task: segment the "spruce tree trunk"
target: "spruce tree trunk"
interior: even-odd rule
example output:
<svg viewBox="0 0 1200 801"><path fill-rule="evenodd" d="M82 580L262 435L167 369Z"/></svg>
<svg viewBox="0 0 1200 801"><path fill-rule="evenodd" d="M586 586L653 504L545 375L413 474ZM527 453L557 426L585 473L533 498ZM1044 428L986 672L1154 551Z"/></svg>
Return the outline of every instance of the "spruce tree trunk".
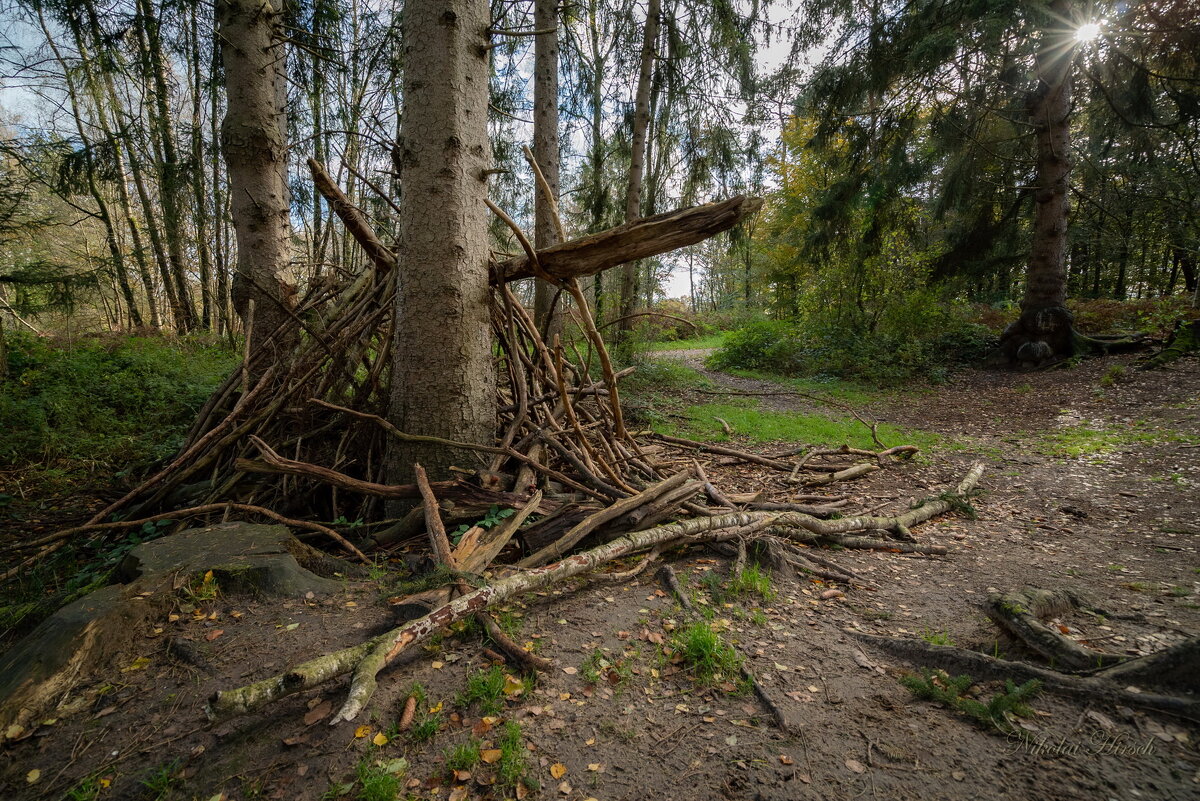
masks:
<svg viewBox="0 0 1200 801"><path fill-rule="evenodd" d="M551 191L554 207L558 202L560 183L559 175L558 98L559 46L557 0L535 0L534 29L540 31L554 30L552 33L538 33L535 43L533 156ZM556 287L544 280L535 278L535 321L550 343L561 330L561 312L555 303ZM535 242L538 250L558 244L559 239L555 212L551 202L540 189L535 189Z"/></svg>
<svg viewBox="0 0 1200 801"><path fill-rule="evenodd" d="M641 217L641 206L645 156L650 123L650 104L655 51L659 28L660 0L649 0L635 101L631 147L631 157L625 203L625 219L628 223ZM635 323L631 316L634 312L637 298L639 264L630 263L623 266L618 317L623 318L619 325L618 342L624 342Z"/></svg>
<svg viewBox="0 0 1200 801"><path fill-rule="evenodd" d="M1071 76L1075 45L1070 0L1052 0L1047 16L1047 29L1043 31L1036 58L1038 85L1029 102L1030 120L1036 133L1036 155L1034 227L1021 316L1001 336L1001 351L1009 360L1033 366L1071 355L1076 349L1072 315L1065 306L1067 285L1066 262L1069 205Z"/></svg>
<svg viewBox="0 0 1200 801"><path fill-rule="evenodd" d="M491 165L487 123L489 76L487 30L490 20L487 0L408 0L403 11L404 48L403 111L396 159L402 169L398 245L400 264L395 318L389 420L403 431L483 444L494 441L496 420L496 378L491 349L486 192L486 171ZM412 481L414 462L420 462L434 480L447 476L450 465L474 466L474 454L392 439L387 457L388 480L394 484Z"/></svg>
<svg viewBox="0 0 1200 801"><path fill-rule="evenodd" d="M230 207L237 244L237 263L230 291L235 309L249 325L247 332L258 355L255 360L257 369L285 350L297 331L290 317L295 291L281 276L292 258L289 189L287 183L286 119L284 110L285 62L280 28L282 12L272 5L272 0L218 0L217 18L227 90L227 107L220 134L229 183Z"/></svg>

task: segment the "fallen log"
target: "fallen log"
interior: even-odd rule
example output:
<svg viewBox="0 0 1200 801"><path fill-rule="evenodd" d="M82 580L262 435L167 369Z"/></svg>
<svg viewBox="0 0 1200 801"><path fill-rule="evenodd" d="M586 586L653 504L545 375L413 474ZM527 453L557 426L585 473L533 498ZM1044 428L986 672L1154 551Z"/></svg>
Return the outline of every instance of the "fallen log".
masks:
<svg viewBox="0 0 1200 801"><path fill-rule="evenodd" d="M458 620L489 608L509 598L594 569L610 561L660 544L682 540L701 542L722 538L727 529L754 523L755 515L737 513L697 519L623 535L612 541L546 566L521 572L461 596L426 615L364 642L305 662L275 676L232 690L215 692L206 707L206 713L212 721L251 712L285 696L311 688L352 670L356 671L348 700L331 724L354 718L372 694L377 672L408 647L427 638L436 631Z"/></svg>
<svg viewBox="0 0 1200 801"><path fill-rule="evenodd" d="M762 200L739 195L731 199L673 211L633 221L620 226L536 251L537 263L541 270L556 279L565 279L591 275L613 267L675 250L702 241L731 228L761 208ZM494 279L505 282L536 276L534 265L527 255L519 255L499 263L494 272Z"/></svg>

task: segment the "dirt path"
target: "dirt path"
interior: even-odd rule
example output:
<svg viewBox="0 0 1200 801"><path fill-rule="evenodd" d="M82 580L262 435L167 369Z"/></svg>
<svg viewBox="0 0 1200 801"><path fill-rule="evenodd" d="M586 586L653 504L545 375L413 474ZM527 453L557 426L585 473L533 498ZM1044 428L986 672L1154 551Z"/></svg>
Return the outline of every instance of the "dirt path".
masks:
<svg viewBox="0 0 1200 801"><path fill-rule="evenodd" d="M700 687L663 656L660 643L683 620L650 576L626 585L584 580L524 599L511 610L521 634L562 668L507 699L503 716L520 723L541 799L1082 799L1194 799L1200 791L1199 730L1123 707L1109 708L1038 696L1022 743L983 729L950 711L914 698L896 680L909 666L861 647L849 632L946 638L961 646L1007 651L979 604L992 588L1071 587L1123 619L1073 616L1060 622L1099 648L1136 655L1200 633L1200 363L1190 358L1170 372L1140 373L1116 357L1064 372L1029 374L966 372L946 386L876 402L870 410L882 420L942 434L945 444L924 460L877 473L839 490L855 495L855 508L892 501L879 512L896 511L957 481L976 458L988 462L976 521L954 514L917 529L917 538L951 547L947 558L844 551L826 555L874 581L878 591L847 590L845 597L822 600L820 582L777 579L774 600L710 600L702 578L711 571L723 581L727 567L702 553L691 553L675 564L767 690L804 726L799 737L779 733L753 696ZM231 598L170 621L145 634L145 667L107 677L81 713L6 749L0 757L0 798L57 798L87 775L113 777L99 798L155 798L142 784L151 769L178 761L169 798L325 798L333 785L353 779L358 764L404 756L409 764L407 792L415 798L502 797L488 782L494 771L479 765L465 784L449 781L445 751L477 737L486 748L495 744L497 730L474 708L454 703L470 674L485 664L477 638L449 638L384 675L361 738L352 725L307 724L326 701L340 702L340 685L292 697L256 716L211 727L199 715L205 697L215 689L261 678L303 658L358 640L389 621L372 586L348 583L344 594L279 608ZM444 727L431 742L414 743L401 736L378 748L369 741L396 721L413 680L426 687L429 708L443 703ZM789 492L775 473L713 463L713 477L743 489L767 486L778 499ZM198 666L167 655L165 642L185 637L203 658ZM768 389L768 383L707 373L719 385L742 390ZM811 412L812 404L783 396L762 400L775 409ZM697 366L703 352L661 353ZM594 685L584 678L596 666L604 677ZM25 783L31 769L41 770L39 784Z"/></svg>

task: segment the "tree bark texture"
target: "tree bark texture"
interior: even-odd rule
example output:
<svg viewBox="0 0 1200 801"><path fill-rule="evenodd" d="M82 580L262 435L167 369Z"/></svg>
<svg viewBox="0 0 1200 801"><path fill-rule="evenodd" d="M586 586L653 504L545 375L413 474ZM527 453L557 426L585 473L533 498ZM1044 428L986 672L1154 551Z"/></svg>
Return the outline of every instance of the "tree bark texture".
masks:
<svg viewBox="0 0 1200 801"><path fill-rule="evenodd" d="M547 199L542 191L535 190L535 247L540 250L559 244L557 215L555 207L558 201L560 185L559 172L559 145L558 80L559 48L557 0L534 0L534 29L553 33L539 33L535 39L533 153L552 197ZM561 318L553 307L557 289L547 281L538 278L535 285L535 321L550 342L561 329Z"/></svg>
<svg viewBox="0 0 1200 801"><path fill-rule="evenodd" d="M284 351L283 332L295 330L289 319L296 291L281 276L292 259L289 188L287 182L286 118L284 109L285 63L281 31L282 11L271 4L279 0L219 0L216 9L227 91L227 109L221 129L221 145L227 167L231 214L237 242L237 261L231 291L234 308L246 320L251 300L255 303L251 330L246 331L255 348L267 347L255 364L262 365L272 353Z"/></svg>
<svg viewBox="0 0 1200 801"><path fill-rule="evenodd" d="M402 431L482 444L493 442L496 422L495 397L496 379L491 350L486 193L486 171L490 166L490 145L486 129L488 96L487 30L491 18L484 0L409 0L404 9L404 102L397 162L402 167L398 251L401 255L395 316L389 420ZM390 443L387 470L391 483L405 483L413 477L413 463L419 461L435 479L446 477L449 466L474 464L471 453L407 440Z"/></svg>
<svg viewBox="0 0 1200 801"><path fill-rule="evenodd" d="M1021 315L1002 335L1001 350L1009 360L1035 365L1073 354L1075 347L1073 317L1065 307L1067 284L1066 263L1071 162L1070 155L1071 141L1070 126L1072 64L1075 47L1071 0L1052 0L1047 15L1048 28L1043 32L1035 63L1038 85L1029 100L1030 121L1036 133L1036 156L1034 226Z"/></svg>
<svg viewBox="0 0 1200 801"><path fill-rule="evenodd" d="M625 219L628 223L640 218L645 155L650 122L650 97L656 44L659 30L660 0L649 0L645 25L638 81L635 98L629 174L625 202ZM620 298L619 317L624 319L618 327L621 332L618 339L625 339L625 333L632 328L634 318L629 317L634 311L638 287L638 264L629 262L623 268Z"/></svg>

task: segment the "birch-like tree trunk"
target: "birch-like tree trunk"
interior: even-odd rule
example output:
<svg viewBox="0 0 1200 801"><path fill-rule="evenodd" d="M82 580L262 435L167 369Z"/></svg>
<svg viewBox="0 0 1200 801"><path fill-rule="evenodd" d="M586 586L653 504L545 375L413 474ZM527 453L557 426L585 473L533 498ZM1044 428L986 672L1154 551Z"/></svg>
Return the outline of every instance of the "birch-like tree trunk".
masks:
<svg viewBox="0 0 1200 801"><path fill-rule="evenodd" d="M491 349L486 192L486 171L491 167L487 122L489 75L487 31L491 17L486 0L408 0L403 11L404 49L403 111L396 160L402 169L398 245L400 264L395 319L389 419L404 432L489 444L496 434L496 378ZM419 461L435 479L446 476L450 465L473 466L473 454L392 439L387 459L388 478L393 484L411 481L413 463Z"/></svg>
<svg viewBox="0 0 1200 801"><path fill-rule="evenodd" d="M649 0L635 99L629 174L625 200L625 221L629 222L641 216L642 189L645 170L644 164L650 123L650 105L655 53L659 30L660 0ZM638 290L638 263L623 265L620 299L619 317L623 320L617 325L620 330L618 341L625 341L635 322L630 316L634 313Z"/></svg>

